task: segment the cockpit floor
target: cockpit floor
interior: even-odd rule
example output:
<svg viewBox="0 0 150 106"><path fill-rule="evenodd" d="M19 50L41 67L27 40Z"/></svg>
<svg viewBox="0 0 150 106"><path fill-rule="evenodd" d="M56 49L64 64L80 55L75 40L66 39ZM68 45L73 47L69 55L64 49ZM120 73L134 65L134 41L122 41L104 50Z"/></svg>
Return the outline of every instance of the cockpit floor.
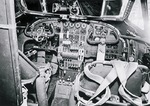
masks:
<svg viewBox="0 0 150 106"><path fill-rule="evenodd" d="M58 75L54 75L56 76L52 76L49 86L47 93L48 94L49 102L49 106L69 106L69 100L64 98L56 98L54 97L56 85L57 81L59 80Z"/></svg>
<svg viewBox="0 0 150 106"><path fill-rule="evenodd" d="M53 101L51 106L69 106L69 100L68 99L60 98L55 98L54 101Z"/></svg>

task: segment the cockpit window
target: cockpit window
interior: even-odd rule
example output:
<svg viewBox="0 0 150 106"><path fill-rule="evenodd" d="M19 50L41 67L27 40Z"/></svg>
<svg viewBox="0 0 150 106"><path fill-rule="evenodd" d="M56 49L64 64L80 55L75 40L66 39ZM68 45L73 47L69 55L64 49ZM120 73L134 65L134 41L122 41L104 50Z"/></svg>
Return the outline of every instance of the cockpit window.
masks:
<svg viewBox="0 0 150 106"><path fill-rule="evenodd" d="M123 12L124 10L122 9L125 9L128 2L128 0L78 0L79 3L82 11L83 11L83 15L99 16L116 16L121 14L121 8Z"/></svg>
<svg viewBox="0 0 150 106"><path fill-rule="evenodd" d="M101 12L101 8L102 6L103 0L78 0L78 1L80 5L81 10L84 16L85 15L98 16L100 16Z"/></svg>
<svg viewBox="0 0 150 106"><path fill-rule="evenodd" d="M29 10L38 11L42 11L40 2L38 1L40 0L25 0L26 2L25 3L27 4L25 4Z"/></svg>
<svg viewBox="0 0 150 106"><path fill-rule="evenodd" d="M121 8L122 4L122 0L116 0L118 1L114 0L107 0L105 6L105 10L104 8L105 12L104 10L104 15L119 15L120 13Z"/></svg>
<svg viewBox="0 0 150 106"><path fill-rule="evenodd" d="M148 23L150 29L150 0L146 1L148 2L148 9L149 21L149 25Z"/></svg>
<svg viewBox="0 0 150 106"><path fill-rule="evenodd" d="M141 4L140 0L135 0L135 2L133 6L130 14L128 19L134 24L139 27L139 28L144 29L144 23L142 15L142 11Z"/></svg>
<svg viewBox="0 0 150 106"><path fill-rule="evenodd" d="M149 20L150 18L150 0L146 1L148 2L148 10Z"/></svg>
<svg viewBox="0 0 150 106"><path fill-rule="evenodd" d="M129 12L132 5L131 5L133 1L131 0L20 0L20 4L23 8L23 11L26 11L26 13L33 14L31 13L38 14L49 14L49 15L54 13L55 14L73 15L79 15L89 17L99 17L104 19L102 20L124 20L128 14L125 14Z"/></svg>

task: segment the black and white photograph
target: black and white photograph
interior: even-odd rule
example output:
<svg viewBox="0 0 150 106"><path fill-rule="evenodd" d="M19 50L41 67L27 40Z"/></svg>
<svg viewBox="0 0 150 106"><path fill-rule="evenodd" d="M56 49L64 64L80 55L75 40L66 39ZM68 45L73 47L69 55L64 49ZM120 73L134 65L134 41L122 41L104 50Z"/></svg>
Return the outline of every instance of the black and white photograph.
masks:
<svg viewBox="0 0 150 106"><path fill-rule="evenodd" d="M150 0L0 0L0 106L150 106Z"/></svg>

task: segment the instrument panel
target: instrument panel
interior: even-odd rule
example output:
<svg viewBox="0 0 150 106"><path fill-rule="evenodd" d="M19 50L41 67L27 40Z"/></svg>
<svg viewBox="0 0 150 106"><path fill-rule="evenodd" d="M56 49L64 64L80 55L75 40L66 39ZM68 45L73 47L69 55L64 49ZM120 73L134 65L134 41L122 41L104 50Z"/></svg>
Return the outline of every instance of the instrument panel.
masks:
<svg viewBox="0 0 150 106"><path fill-rule="evenodd" d="M81 22L67 21L63 21L56 18L52 19L48 19L50 18L46 19L41 19L37 21L34 22L30 27L30 32L27 36L32 38L38 42L41 42L46 39L43 38L47 38L47 39L51 38L55 35L58 34L63 33L64 35L64 39L66 39L65 37L69 37L65 35L67 35L67 31L69 31L70 40L71 39L75 40L74 39L72 35L80 35L82 40L84 41L86 37L90 36L90 39L94 40L103 37L107 38L106 39L106 43L112 44L113 43L117 43L119 38L120 33L119 33L118 29L117 29L109 24L108 24L101 22L92 21L86 22ZM77 39L78 41L78 38L74 38Z"/></svg>
<svg viewBox="0 0 150 106"><path fill-rule="evenodd" d="M87 47L91 48L89 46L93 47L96 52L96 46L100 43L100 39L103 38L105 38L106 48L107 49L106 52L107 54L106 59L108 58L110 53L107 53L110 49L117 48L118 48L119 38L120 34L118 30L114 27L112 25L101 22L92 21L86 22L61 20L56 18L47 18L45 19L41 19L31 24L30 28L30 33L27 35L26 36L31 38L37 42L43 42L46 40L51 42L51 45L48 46L58 46L59 44L58 50L58 54L59 52L61 56L65 57L70 56L67 58L71 58L83 61L84 57L84 56L89 55L84 51L89 51ZM111 48L109 46L111 45L116 45ZM118 55L122 55L120 51ZM115 56L111 59L113 59L117 56ZM82 54L82 56L78 55L81 54ZM117 52L118 51L114 52L117 53ZM81 53L78 52L80 51Z"/></svg>
<svg viewBox="0 0 150 106"><path fill-rule="evenodd" d="M50 57L51 49L55 50L58 53L56 53L58 60L59 67L61 72L59 72L61 77L65 78L66 81L69 78L73 78L72 81L76 75L81 69L84 65L84 62L86 58L96 58L97 54L97 48L100 43L100 45L104 45L106 46L105 55L105 60L110 60L123 58L124 56L123 51L125 43L120 40L120 34L118 29L111 25L103 22L91 21L77 21L63 20L55 18L44 18L46 19L41 19L31 24L30 29L30 30L26 36L30 38L35 42L37 47L38 45L41 49L40 50L36 48L37 51L33 53L35 53L40 54L40 56L37 56L37 58L41 58L41 52L41 51L45 50L46 54L42 52L42 57L46 57L45 58L45 62L47 62L51 59L47 58ZM23 48L26 50L30 50L31 49ZM40 59L34 59L37 60L42 60ZM74 73L73 75L72 77L72 72ZM44 61L43 58L42 61ZM28 46L23 46L26 47Z"/></svg>
<svg viewBox="0 0 150 106"><path fill-rule="evenodd" d="M118 43L118 44L113 45L107 44L106 49L105 60L112 60L116 59L121 60L126 60L126 58L124 54L124 48L125 48L122 41L120 40Z"/></svg>

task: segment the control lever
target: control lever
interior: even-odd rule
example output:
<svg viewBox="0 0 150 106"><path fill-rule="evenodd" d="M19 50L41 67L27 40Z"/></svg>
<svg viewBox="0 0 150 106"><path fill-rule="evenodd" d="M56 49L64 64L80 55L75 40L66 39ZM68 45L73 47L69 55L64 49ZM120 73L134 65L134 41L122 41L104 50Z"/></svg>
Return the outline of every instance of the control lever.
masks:
<svg viewBox="0 0 150 106"><path fill-rule="evenodd" d="M100 60L104 61L105 59L105 54L106 44L105 43L106 39L103 37L98 39L100 42L98 45L97 52L97 56L96 60L99 61Z"/></svg>
<svg viewBox="0 0 150 106"><path fill-rule="evenodd" d="M93 37L91 38L89 37L93 35L92 31L87 38L87 42L92 45L92 44L96 45L97 44L98 45L97 52L97 56L96 60L98 61L101 60L99 61L104 61L105 59L105 55L106 41L106 35L102 35L101 37L98 36L94 38Z"/></svg>
<svg viewBox="0 0 150 106"><path fill-rule="evenodd" d="M69 39L69 31L67 31L67 34L66 38Z"/></svg>
<svg viewBox="0 0 150 106"><path fill-rule="evenodd" d="M94 38L95 39L91 38L94 40L91 40L90 35L91 37L93 33L91 31L91 35L90 33L89 36L87 38L87 42L92 45L92 44L97 45L98 45L97 52L97 56L96 60L98 61L101 60L99 61L104 61L105 59L105 55L106 41L106 37L104 34L103 36Z"/></svg>

